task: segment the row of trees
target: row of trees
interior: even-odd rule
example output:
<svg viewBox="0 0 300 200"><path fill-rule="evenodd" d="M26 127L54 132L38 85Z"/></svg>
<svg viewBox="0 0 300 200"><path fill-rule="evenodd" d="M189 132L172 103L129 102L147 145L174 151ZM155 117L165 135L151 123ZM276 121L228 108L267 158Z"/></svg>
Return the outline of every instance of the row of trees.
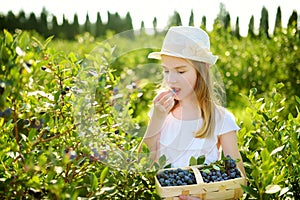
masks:
<svg viewBox="0 0 300 200"><path fill-rule="evenodd" d="M18 28L24 30L34 30L45 37L52 35L54 35L59 38L70 39L74 39L76 35L88 32L97 37L105 36L108 30L118 33L126 30L130 30L133 28L132 19L129 12L126 14L125 18L121 18L117 12L113 14L107 11L108 19L104 24L98 11L97 15L97 19L95 23L91 23L88 13L84 24L79 24L78 15L74 14L73 22L71 24L64 16L62 24L58 24L57 17L52 15L52 20L49 21L49 15L45 7L38 18L33 12L27 18L24 11L21 11L16 17L12 11L9 11L6 15L0 14L0 29L6 29L10 31L13 31ZM263 6L261 14L259 29L255 30L254 23L254 19L253 15L250 19L248 27L248 36L252 37L261 36L265 36L269 38L271 34L274 35L282 29L281 9L278 6L274 28L274 32L270 33L269 28L269 18L267 9ZM214 28L223 28L227 31L230 32L240 38L239 19L237 16L234 27L232 24L230 15L228 11L226 11L224 4L220 4L220 10L218 15L215 20ZM180 14L176 10L170 18L167 27L174 25L182 25ZM289 28L293 28L298 31L297 25L298 15L294 10L289 19L287 26ZM189 25L194 25L194 14L192 10L189 19ZM205 28L206 26L206 18L204 15L202 18L201 26ZM157 21L156 16L153 20L153 27L156 31ZM141 22L141 29L144 29L144 22Z"/></svg>
<svg viewBox="0 0 300 200"><path fill-rule="evenodd" d="M44 8L39 17L36 16L34 12L30 13L29 17L26 17L26 13L22 10L16 17L12 11L10 11L5 15L0 15L0 29L6 29L13 32L15 29L30 30L35 30L44 37L48 37L54 35L59 38L68 39L74 39L76 35L81 34L87 32L91 33L95 37L105 36L107 30L113 31L117 33L127 30L133 29L132 21L131 17L129 13L122 19L118 13L113 14L109 12L107 13L108 17L107 23L103 23L99 11L97 14L97 19L95 23L91 23L88 13L86 16L85 23L83 24L79 24L78 14L74 14L73 21L71 24L63 15L63 20L61 24L59 24L56 16L50 16L51 20L49 22L49 14Z"/></svg>

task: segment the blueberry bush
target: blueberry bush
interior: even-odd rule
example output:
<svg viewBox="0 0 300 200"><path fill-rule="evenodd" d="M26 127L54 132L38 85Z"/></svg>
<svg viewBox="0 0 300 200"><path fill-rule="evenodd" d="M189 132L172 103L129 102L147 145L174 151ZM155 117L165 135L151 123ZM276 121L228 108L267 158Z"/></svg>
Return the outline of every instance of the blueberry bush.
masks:
<svg viewBox="0 0 300 200"><path fill-rule="evenodd" d="M147 115L156 87L157 81L161 79L160 68L155 65L147 66L147 62L154 62L147 59L147 55L151 49L137 49L127 46L129 42L119 43L126 53L115 59L118 49L108 43L102 43L88 35L79 36L76 42L56 40L51 37L44 39L35 33L18 30L14 33L3 30L0 35L0 193L1 199L75 199L79 198L102 199L160 199L155 190L154 177L165 161L163 157L155 163L150 160L147 147L142 146L140 155L138 151L142 135L148 120ZM299 80L297 74L299 70L299 38L293 36L293 32L286 31L270 40L262 47L260 39L247 38L237 39L230 36L224 37L212 32L212 48L220 57L218 68L224 78L225 88L227 92L228 108L234 112L241 127L238 138L246 170L248 184L244 188L244 199L300 199L299 173L299 159L300 123L299 106L300 100L298 96ZM145 35L138 44L142 46L152 40ZM161 42L161 38L155 38L153 42ZM145 46L155 48L154 44Z"/></svg>

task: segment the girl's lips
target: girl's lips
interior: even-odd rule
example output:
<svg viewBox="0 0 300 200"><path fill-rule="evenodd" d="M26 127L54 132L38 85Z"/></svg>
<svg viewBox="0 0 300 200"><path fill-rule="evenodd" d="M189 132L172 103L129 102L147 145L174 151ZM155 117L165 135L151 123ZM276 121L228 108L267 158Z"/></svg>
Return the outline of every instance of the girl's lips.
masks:
<svg viewBox="0 0 300 200"><path fill-rule="evenodd" d="M180 88L171 88L172 93L176 95L177 94L180 92Z"/></svg>

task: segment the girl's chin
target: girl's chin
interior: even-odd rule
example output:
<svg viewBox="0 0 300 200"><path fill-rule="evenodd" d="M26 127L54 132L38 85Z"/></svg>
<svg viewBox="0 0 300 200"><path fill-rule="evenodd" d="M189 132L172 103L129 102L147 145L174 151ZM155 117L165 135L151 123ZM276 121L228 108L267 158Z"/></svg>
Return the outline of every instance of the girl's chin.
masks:
<svg viewBox="0 0 300 200"><path fill-rule="evenodd" d="M176 95L174 98L174 99L179 101L180 100L181 100L180 96Z"/></svg>

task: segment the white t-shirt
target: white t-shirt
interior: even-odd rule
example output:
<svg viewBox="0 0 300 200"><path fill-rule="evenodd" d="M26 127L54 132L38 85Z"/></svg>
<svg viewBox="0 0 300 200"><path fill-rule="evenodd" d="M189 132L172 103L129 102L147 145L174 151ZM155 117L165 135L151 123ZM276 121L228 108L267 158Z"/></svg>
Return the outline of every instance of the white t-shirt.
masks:
<svg viewBox="0 0 300 200"><path fill-rule="evenodd" d="M171 164L172 167L184 167L189 165L190 158L193 157L197 158L202 155L206 156L205 163L209 164L219 159L219 151L217 146L218 140L218 136L233 131L239 130L239 128L235 121L234 115L224 108L218 107L216 113L216 125L213 137L207 138L195 138L194 133L201 128L202 124L202 119L194 120L180 120L174 117L172 113L169 114L166 119L161 131L161 136L160 136L158 156L166 155L167 160L167 164Z"/></svg>

